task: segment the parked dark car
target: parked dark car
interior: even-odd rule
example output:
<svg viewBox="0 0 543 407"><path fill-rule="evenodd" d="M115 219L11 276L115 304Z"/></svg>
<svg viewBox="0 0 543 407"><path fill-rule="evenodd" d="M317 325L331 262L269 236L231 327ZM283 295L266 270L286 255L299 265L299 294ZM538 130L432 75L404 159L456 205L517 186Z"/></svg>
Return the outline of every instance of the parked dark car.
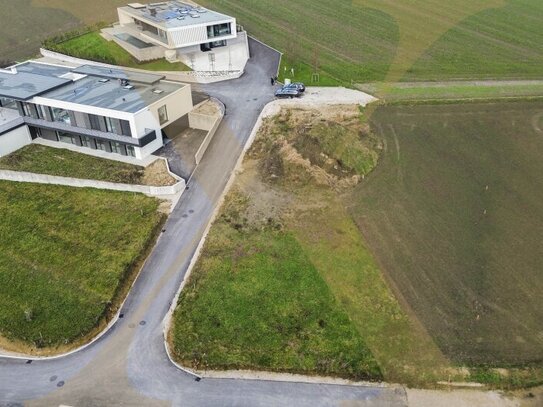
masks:
<svg viewBox="0 0 543 407"><path fill-rule="evenodd" d="M278 98L290 98L299 97L303 94L302 93L301 91L294 87L282 87L275 92L275 96Z"/></svg>
<svg viewBox="0 0 543 407"><path fill-rule="evenodd" d="M303 93L304 91L305 93L305 86L304 84L300 82L295 82L297 83L292 83L284 86L284 88L294 88L298 90Z"/></svg>

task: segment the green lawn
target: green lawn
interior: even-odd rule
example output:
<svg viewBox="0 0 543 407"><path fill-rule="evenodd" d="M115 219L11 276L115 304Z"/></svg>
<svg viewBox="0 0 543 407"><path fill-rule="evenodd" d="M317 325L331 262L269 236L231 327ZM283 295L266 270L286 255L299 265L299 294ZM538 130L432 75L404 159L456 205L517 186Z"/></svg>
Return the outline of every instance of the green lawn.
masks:
<svg viewBox="0 0 543 407"><path fill-rule="evenodd" d="M359 334L292 234L276 230L271 226L259 231L236 229L232 215L227 210L215 224L207 240L203 254L179 300L174 320L175 327L171 337L176 359L186 365L201 369L253 369L339 376L350 378L377 380L381 378L379 367Z"/></svg>
<svg viewBox="0 0 543 407"><path fill-rule="evenodd" d="M124 289L133 276L134 267L152 243L162 222L162 216L157 212L158 200L135 194L0 181L0 210L2 217L0 228L0 334L8 340L28 346L27 350L39 351L40 348L63 346L82 340L97 327L120 301Z"/></svg>
<svg viewBox="0 0 543 407"><path fill-rule="evenodd" d="M163 59L140 63L136 61L134 57L113 41L107 41L101 36L99 32L91 32L50 47L54 51L80 58L113 64L126 67L135 68L153 71L186 71L191 69L181 62L171 63Z"/></svg>
<svg viewBox="0 0 543 407"><path fill-rule="evenodd" d="M143 184L145 170L143 167L91 156L64 149L49 147L35 144L31 144L20 149L7 156L0 158L0 169L35 173L67 177L132 184Z"/></svg>

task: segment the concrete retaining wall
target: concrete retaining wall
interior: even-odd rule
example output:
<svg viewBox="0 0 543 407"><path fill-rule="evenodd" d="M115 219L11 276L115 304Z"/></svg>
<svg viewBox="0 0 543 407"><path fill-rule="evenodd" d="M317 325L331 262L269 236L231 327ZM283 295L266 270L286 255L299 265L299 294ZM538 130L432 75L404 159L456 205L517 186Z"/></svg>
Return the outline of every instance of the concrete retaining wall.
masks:
<svg viewBox="0 0 543 407"><path fill-rule="evenodd" d="M204 71L153 71L153 73L164 75L168 80L192 83L212 83L239 78L243 73L243 71L216 71L212 72ZM112 65L83 59L72 57L67 55L41 48L40 52L42 56L58 60L69 64L78 66L83 65L92 65L117 69L121 68L130 71L144 73L149 73L149 71L138 69Z"/></svg>
<svg viewBox="0 0 543 407"><path fill-rule="evenodd" d="M191 114L189 114L189 126L193 128L209 131L205 138L195 155L196 164L199 164L203 157L217 130L224 116L225 112L225 108L224 104L217 99L211 98L220 108L220 115L215 117L211 116L194 113L191 120ZM202 127L195 127L200 126Z"/></svg>
<svg viewBox="0 0 543 407"><path fill-rule="evenodd" d="M72 178L55 176L25 172L12 171L8 170L0 170L0 179L9 181L33 183L61 185L66 186L84 188L90 188L141 193L151 196L160 197L172 196L184 191L185 187L184 179L171 186L164 186L158 187L154 186L136 185L124 184L101 181Z"/></svg>
<svg viewBox="0 0 543 407"><path fill-rule="evenodd" d="M120 29L116 26L112 28L108 28L101 30L101 36L108 41L112 41L116 43L124 49L129 53L135 58L140 61L149 61L164 58L164 48L158 46L154 46L145 48L139 48L127 42L116 37L115 34L124 33L124 30Z"/></svg>

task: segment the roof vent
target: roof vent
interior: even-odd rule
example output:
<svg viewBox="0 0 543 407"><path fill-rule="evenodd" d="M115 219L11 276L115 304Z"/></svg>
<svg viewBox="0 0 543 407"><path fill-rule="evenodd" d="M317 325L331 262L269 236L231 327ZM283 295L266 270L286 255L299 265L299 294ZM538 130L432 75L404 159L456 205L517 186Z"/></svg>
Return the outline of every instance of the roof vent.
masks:
<svg viewBox="0 0 543 407"><path fill-rule="evenodd" d="M98 82L102 83L106 83L110 81L110 80L106 78L101 78L103 79L99 79Z"/></svg>
<svg viewBox="0 0 543 407"><path fill-rule="evenodd" d="M164 90L160 89L153 89L153 91L152 92L156 94L161 94L165 91Z"/></svg>
<svg viewBox="0 0 543 407"><path fill-rule="evenodd" d="M129 84L129 85L124 86L123 89L128 90L132 90L136 88L134 86Z"/></svg>
<svg viewBox="0 0 543 407"><path fill-rule="evenodd" d="M198 14L191 14L189 15L193 18L200 18L200 15Z"/></svg>

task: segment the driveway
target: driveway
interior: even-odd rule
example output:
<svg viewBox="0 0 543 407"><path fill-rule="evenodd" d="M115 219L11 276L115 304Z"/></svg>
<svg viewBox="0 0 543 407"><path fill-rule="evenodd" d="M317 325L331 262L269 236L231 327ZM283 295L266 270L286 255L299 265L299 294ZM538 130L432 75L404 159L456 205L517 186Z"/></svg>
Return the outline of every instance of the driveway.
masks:
<svg viewBox="0 0 543 407"><path fill-rule="evenodd" d="M59 406L179 406L315 406L334 405L381 406L406 406L406 397L403 388L359 387L287 383L260 381L205 379L198 382L191 376L176 369L168 360L163 343L163 321L202 235L260 111L273 98L268 78L275 73L279 57L277 53L257 42L251 41L252 58L243 77L238 80L212 85L201 86L199 90L218 98L226 105L226 115L204 159L193 175L187 190L174 210L166 225L166 229L135 283L122 310L124 316L99 340L89 347L70 356L52 360L27 362L0 358L0 405Z"/></svg>

